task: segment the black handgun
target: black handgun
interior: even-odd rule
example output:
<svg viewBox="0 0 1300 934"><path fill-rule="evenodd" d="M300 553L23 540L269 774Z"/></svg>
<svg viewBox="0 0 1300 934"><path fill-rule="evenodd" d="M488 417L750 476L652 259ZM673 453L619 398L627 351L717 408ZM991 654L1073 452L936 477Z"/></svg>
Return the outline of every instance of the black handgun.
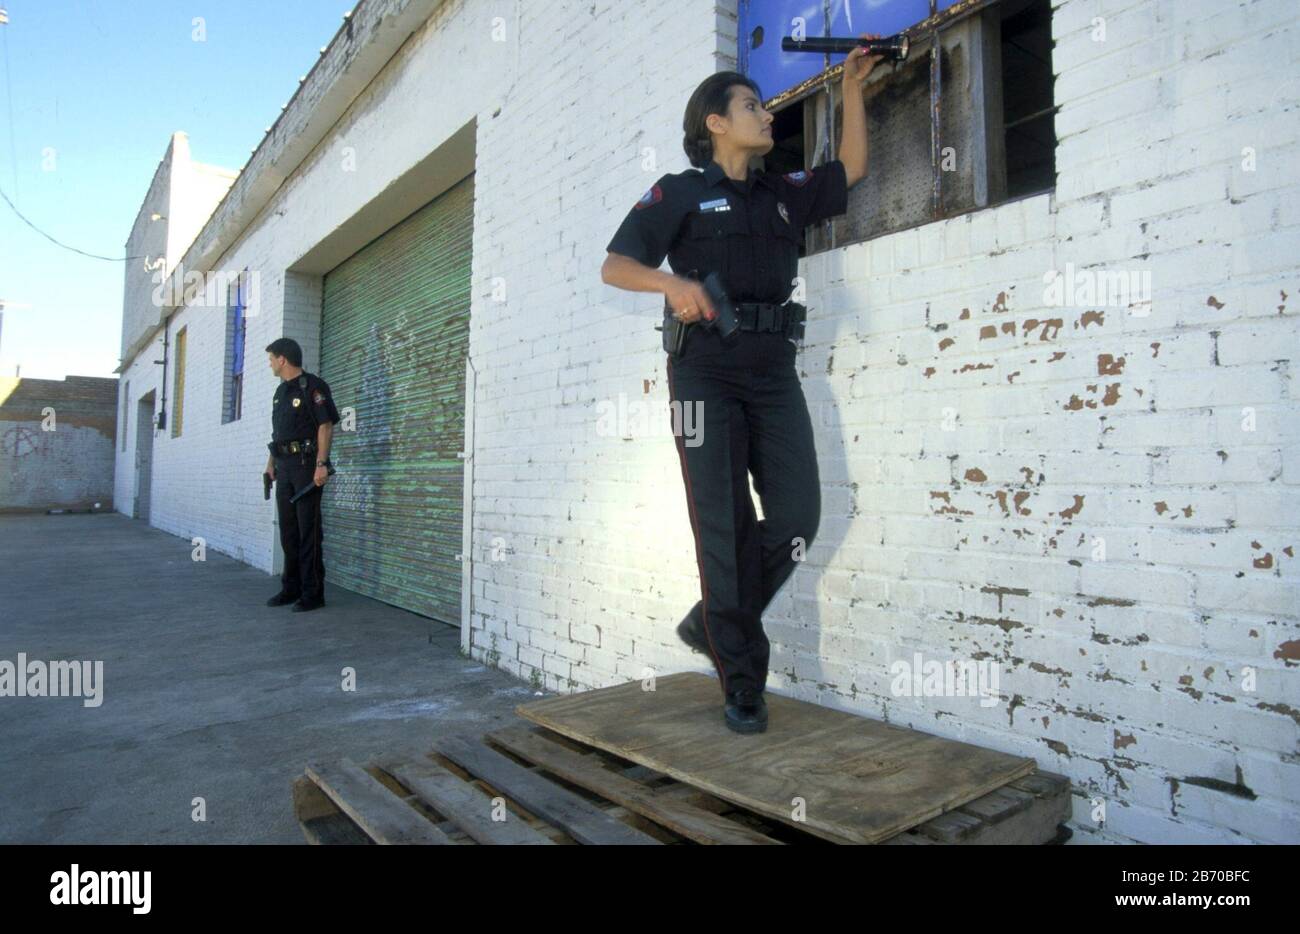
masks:
<svg viewBox="0 0 1300 934"><path fill-rule="evenodd" d="M264 500L269 500L272 483L272 479L269 474L264 471L262 476L264 491Z"/></svg>
<svg viewBox="0 0 1300 934"><path fill-rule="evenodd" d="M734 307L726 292L719 274L715 271L708 274L704 280L703 284L715 312L715 316L712 320L701 316L699 323L707 329L716 330L724 341L730 341L739 330L740 324Z"/></svg>

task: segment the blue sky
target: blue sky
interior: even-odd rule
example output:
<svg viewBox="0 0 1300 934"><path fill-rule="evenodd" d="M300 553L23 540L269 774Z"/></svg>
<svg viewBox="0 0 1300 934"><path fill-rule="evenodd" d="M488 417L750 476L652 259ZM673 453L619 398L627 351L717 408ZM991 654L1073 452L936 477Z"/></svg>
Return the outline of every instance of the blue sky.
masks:
<svg viewBox="0 0 1300 934"><path fill-rule="evenodd" d="M186 131L194 160L239 170L340 25L350 0L170 0L0 0L10 19L0 35L0 188L27 219L61 243L101 256L122 258L132 223L173 132ZM31 306L5 310L0 335L0 374L59 379L67 375L110 376L118 363L124 263L90 258L55 245L26 224L0 199L0 299ZM206 41L193 41L194 17L205 20Z"/></svg>

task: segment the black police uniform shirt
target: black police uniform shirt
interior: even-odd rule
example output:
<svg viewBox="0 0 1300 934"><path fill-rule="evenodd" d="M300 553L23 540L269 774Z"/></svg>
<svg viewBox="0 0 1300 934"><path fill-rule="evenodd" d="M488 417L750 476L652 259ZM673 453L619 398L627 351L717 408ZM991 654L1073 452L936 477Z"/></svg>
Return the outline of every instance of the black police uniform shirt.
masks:
<svg viewBox="0 0 1300 934"><path fill-rule="evenodd" d="M340 418L327 383L318 376L304 371L301 375L306 377L306 388L300 386L300 377L281 381L275 392L273 400L273 441L278 443L298 440L317 439L317 424L340 422Z"/></svg>
<svg viewBox="0 0 1300 934"><path fill-rule="evenodd" d="M810 170L782 174L750 170L744 183L729 178L715 160L708 167L663 175L633 206L606 248L657 269L667 255L673 273L684 276L697 269L696 279L703 280L709 272L717 270L732 301L784 303L792 293L797 270L799 241L806 226L847 212L847 182L844 164L837 159Z"/></svg>

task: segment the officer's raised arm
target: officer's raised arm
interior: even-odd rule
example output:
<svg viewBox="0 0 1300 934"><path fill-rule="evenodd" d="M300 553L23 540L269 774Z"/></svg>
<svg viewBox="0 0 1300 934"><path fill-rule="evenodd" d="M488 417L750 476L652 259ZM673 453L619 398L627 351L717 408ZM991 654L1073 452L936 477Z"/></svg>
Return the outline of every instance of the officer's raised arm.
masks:
<svg viewBox="0 0 1300 934"><path fill-rule="evenodd" d="M843 124L841 142L837 155L844 168L846 187L852 187L868 173L868 144L862 83L875 66L884 58L880 55L868 55L865 48L857 47L844 60L842 74ZM863 34L860 38L879 39L878 34Z"/></svg>
<svg viewBox="0 0 1300 934"><path fill-rule="evenodd" d="M864 48L858 47L845 59L842 79L843 95L843 126L837 158L812 169L788 173L782 176L784 198L794 212L797 227L802 228L846 213L848 204L848 189L865 177L868 170L868 139L861 83L883 56L867 54ZM864 34L862 38L880 38L874 34Z"/></svg>

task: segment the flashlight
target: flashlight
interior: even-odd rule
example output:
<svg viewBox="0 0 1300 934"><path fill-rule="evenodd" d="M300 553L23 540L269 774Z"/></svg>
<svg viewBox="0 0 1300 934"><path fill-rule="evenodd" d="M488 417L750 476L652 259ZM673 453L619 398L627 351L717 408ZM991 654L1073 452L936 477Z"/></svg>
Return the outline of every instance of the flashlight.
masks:
<svg viewBox="0 0 1300 934"><path fill-rule="evenodd" d="M903 62L907 59L910 44L907 36L901 33L881 39L867 39L824 37L815 37L797 40L787 36L782 38L781 49L788 52L808 52L838 54L846 54L860 47L867 49L871 54L878 54L895 63Z"/></svg>

